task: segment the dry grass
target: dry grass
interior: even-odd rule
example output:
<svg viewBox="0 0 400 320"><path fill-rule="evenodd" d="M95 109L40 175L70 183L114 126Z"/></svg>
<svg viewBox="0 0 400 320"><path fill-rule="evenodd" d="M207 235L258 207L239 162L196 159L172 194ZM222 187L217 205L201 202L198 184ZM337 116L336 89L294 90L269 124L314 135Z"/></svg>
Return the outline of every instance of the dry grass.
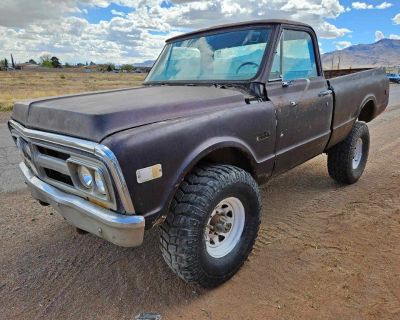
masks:
<svg viewBox="0 0 400 320"><path fill-rule="evenodd" d="M17 71L15 72L0 72L0 112L11 111L15 101L27 99L68 94L91 91L131 87L140 85L144 79L144 74L89 73L77 72L43 72Z"/></svg>

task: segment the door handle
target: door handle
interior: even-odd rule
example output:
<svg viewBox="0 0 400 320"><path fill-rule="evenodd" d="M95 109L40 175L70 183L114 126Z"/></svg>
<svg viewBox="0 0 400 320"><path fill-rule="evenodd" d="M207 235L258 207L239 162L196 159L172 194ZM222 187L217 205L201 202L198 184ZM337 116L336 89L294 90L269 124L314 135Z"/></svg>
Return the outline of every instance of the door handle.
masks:
<svg viewBox="0 0 400 320"><path fill-rule="evenodd" d="M332 94L334 92L331 90L323 90L325 91L321 91L318 96L321 97L327 96Z"/></svg>

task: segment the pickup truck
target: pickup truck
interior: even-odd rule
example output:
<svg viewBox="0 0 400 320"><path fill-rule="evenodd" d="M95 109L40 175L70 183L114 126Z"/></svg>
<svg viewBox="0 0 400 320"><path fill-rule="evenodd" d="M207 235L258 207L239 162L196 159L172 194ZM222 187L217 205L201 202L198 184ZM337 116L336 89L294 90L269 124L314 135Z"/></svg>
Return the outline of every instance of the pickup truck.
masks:
<svg viewBox="0 0 400 320"><path fill-rule="evenodd" d="M91 233L120 246L131 247L142 245L145 230L158 226L160 249L167 264L181 279L207 287L215 287L232 277L240 268L251 251L259 229L262 211L259 185L280 174L326 152L329 175L340 184L353 184L360 178L366 166L370 142L367 124L384 111L388 103L389 82L383 70L375 69L330 79L324 77L316 34L307 24L283 20L261 20L220 26L189 33L169 39L154 66L141 87L40 99L15 103L9 129L23 158L20 167L33 196L43 205L50 205L78 230Z"/></svg>
<svg viewBox="0 0 400 320"><path fill-rule="evenodd" d="M400 74L393 73L391 74L387 74L387 76L390 82L399 83L400 83Z"/></svg>

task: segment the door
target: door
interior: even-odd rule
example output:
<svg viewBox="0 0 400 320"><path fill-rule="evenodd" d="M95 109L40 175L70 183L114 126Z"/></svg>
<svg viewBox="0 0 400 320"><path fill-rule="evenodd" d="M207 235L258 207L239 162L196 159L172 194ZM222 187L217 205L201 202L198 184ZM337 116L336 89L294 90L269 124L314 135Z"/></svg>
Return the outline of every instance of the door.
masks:
<svg viewBox="0 0 400 320"><path fill-rule="evenodd" d="M266 88L268 97L275 105L277 117L277 129L275 173L283 172L323 152L330 136L333 110L333 97L322 71L317 55L319 51L316 45L316 37L307 30L297 29L283 29L275 53Z"/></svg>

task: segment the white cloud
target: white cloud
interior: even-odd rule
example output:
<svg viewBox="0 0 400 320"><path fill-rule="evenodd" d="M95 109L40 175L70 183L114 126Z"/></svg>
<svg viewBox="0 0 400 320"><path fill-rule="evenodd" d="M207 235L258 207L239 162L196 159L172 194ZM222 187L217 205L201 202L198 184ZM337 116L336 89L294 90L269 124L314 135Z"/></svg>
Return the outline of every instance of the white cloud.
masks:
<svg viewBox="0 0 400 320"><path fill-rule="evenodd" d="M348 29L346 28L338 28L335 26L327 22L324 22L317 26L316 30L318 31L320 36L327 39L334 39L339 37L343 37L345 34L352 32Z"/></svg>
<svg viewBox="0 0 400 320"><path fill-rule="evenodd" d="M0 5L0 57L7 55L11 52L20 60L37 59L44 51L56 55L64 62L92 61L101 62L111 61L123 63L156 58L162 47L165 39L177 34L194 29L207 27L211 25L272 17L303 21L313 26L321 38L333 39L352 33L349 29L334 25L325 19L334 19L346 12L346 8L341 5L340 0L224 0L175 0L170 8L161 7L162 0L61 0L57 1L41 0L1 0ZM91 7L107 8L111 2L132 9L126 14L117 10L109 10L114 15L110 20L91 23L86 19L90 12Z"/></svg>
<svg viewBox="0 0 400 320"><path fill-rule="evenodd" d="M394 24L399 25L400 23L400 13L396 15L392 20L394 23Z"/></svg>
<svg viewBox="0 0 400 320"><path fill-rule="evenodd" d="M379 41L386 38L383 33L384 32L378 31L376 31L375 34L375 41ZM388 38L394 40L400 40L400 35L392 34L390 34Z"/></svg>
<svg viewBox="0 0 400 320"><path fill-rule="evenodd" d="M123 12L122 12L112 9L111 12L111 14L116 16L120 16L124 17L126 14Z"/></svg>
<svg viewBox="0 0 400 320"><path fill-rule="evenodd" d="M364 2L358 2L358 1L352 3L352 8L356 10L376 9L380 9L380 10L389 8L393 6L393 4L385 1L378 5L369 4Z"/></svg>
<svg viewBox="0 0 400 320"><path fill-rule="evenodd" d="M366 2L353 2L352 4L352 8L358 10L373 9L374 7L373 5L365 3Z"/></svg>
<svg viewBox="0 0 400 320"><path fill-rule="evenodd" d="M392 3L384 2L379 5L376 5L375 8L378 9L386 9L392 7L393 5Z"/></svg>
<svg viewBox="0 0 400 320"><path fill-rule="evenodd" d="M335 42L336 48L338 50L342 50L346 48L351 46L353 44L349 41L337 41L339 42Z"/></svg>
<svg viewBox="0 0 400 320"><path fill-rule="evenodd" d="M385 37L382 31L376 31L375 34L375 41L379 41L385 38Z"/></svg>

